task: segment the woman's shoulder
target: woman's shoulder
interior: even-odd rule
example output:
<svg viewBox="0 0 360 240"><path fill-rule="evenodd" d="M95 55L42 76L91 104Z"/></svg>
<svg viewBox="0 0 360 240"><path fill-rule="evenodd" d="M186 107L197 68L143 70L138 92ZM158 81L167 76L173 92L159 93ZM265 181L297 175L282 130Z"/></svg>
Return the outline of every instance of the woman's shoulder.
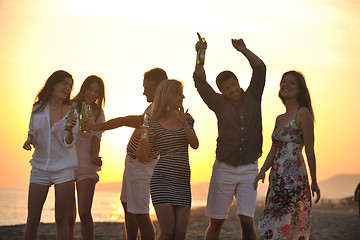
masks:
<svg viewBox="0 0 360 240"><path fill-rule="evenodd" d="M277 123L281 120L284 115L284 113L279 115L276 117L275 123L276 122Z"/></svg>
<svg viewBox="0 0 360 240"><path fill-rule="evenodd" d="M311 114L309 109L305 107L300 107L297 112L297 118L300 119L308 118L310 117L311 119Z"/></svg>
<svg viewBox="0 0 360 240"><path fill-rule="evenodd" d="M296 120L297 125L301 127L304 124L308 125L309 124L313 123L313 119L309 109L305 107L300 107L297 113Z"/></svg>

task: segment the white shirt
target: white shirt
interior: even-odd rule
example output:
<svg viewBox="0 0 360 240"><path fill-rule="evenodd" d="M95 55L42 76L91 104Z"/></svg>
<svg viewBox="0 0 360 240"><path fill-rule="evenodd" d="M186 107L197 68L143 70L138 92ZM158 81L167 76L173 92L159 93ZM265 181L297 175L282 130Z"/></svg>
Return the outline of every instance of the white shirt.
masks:
<svg viewBox="0 0 360 240"><path fill-rule="evenodd" d="M86 174L96 172L101 170L101 168L93 164L92 161L91 155L92 141L93 136L97 137L100 141L102 136L102 132L100 131L93 131L85 133L85 132L80 131L78 134L76 143L76 147L78 159L78 165L76 169L78 173ZM93 113L93 117L92 117L95 123L101 123L105 121L104 111L100 108L99 110Z"/></svg>
<svg viewBox="0 0 360 240"><path fill-rule="evenodd" d="M75 145L77 133L78 133L78 123L73 129L74 141L70 144L65 143L65 137L67 133L65 130L66 116L57 122L50 128L50 123L49 104L47 104L43 110L35 113L34 112L40 105L35 106L31 115L28 134L33 136L35 140L35 149L30 162L32 167L46 171L57 171L69 168L74 168L77 164L77 157Z"/></svg>

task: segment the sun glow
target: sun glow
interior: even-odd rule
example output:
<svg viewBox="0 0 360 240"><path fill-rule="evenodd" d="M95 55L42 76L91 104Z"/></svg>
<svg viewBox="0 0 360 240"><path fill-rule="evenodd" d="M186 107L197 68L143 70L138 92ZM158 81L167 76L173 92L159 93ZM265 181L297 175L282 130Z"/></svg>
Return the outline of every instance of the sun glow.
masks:
<svg viewBox="0 0 360 240"><path fill-rule="evenodd" d="M241 2L233 0L218 1L181 1L175 3L163 0L147 1L79 1L63 0L55 1L35 0L31 2L5 0L0 2L0 33L2 37L0 47L0 74L5 102L0 122L2 137L0 147L4 158L0 174L0 186L27 187L30 167L28 162L33 152L25 152L21 148L26 136L31 109L36 94L51 73L59 69L69 71L74 77L74 96L78 91L82 82L88 75L97 74L104 80L106 89L105 119L126 115L141 114L148 104L142 93L142 80L144 72L154 67L161 67L167 71L169 77L184 81L184 105L193 116L200 145L198 150L190 150L190 159L193 183L208 182L215 157L217 130L216 116L205 105L195 89L192 78L195 61L194 45L197 39L196 32L200 32L208 42L205 64L207 79L217 92L215 77L219 72L228 69L233 71L238 77L242 88L247 89L251 75L251 69L244 57L233 49L230 38L243 38L248 48L264 60L267 67L267 78L262 103L263 131L264 140L263 155L259 162L261 166L270 147L270 138L276 116L285 110L277 95L280 78L283 72L293 69L302 71L305 75L313 102L316 120L315 131L315 145L319 181L340 173L359 174L360 164L357 155L357 139L360 134L357 124L360 120L359 98L358 91L360 84L357 77L360 73L359 66L360 18L358 2L348 0L336 3L330 0L314 1L291 1L279 0L268 2ZM104 163L100 176L102 182L121 181L127 144L133 129L121 128L103 133L101 153ZM347 164L337 164L340 158Z"/></svg>

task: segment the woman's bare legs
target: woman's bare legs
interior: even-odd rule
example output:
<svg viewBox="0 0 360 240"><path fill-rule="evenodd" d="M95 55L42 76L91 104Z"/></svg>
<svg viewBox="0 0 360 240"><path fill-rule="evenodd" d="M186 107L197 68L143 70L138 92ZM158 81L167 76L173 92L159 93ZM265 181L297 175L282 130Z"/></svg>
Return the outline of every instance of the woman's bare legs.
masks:
<svg viewBox="0 0 360 240"><path fill-rule="evenodd" d="M154 204L154 206L159 224L161 233L160 234L159 240L166 240L170 239L170 240L174 239L178 240L186 238L186 232L189 219L190 211L190 207L182 206L177 206L166 204Z"/></svg>
<svg viewBox="0 0 360 240"><path fill-rule="evenodd" d="M50 186L41 185L33 183L29 183L28 202L28 212L27 221L24 234L24 239L27 240L32 240L37 238L37 231L40 220L43 207L45 201L48 193L49 187Z"/></svg>
<svg viewBox="0 0 360 240"><path fill-rule="evenodd" d="M57 235L57 239L61 239L63 240L70 239L71 234L70 233L70 229L69 225L70 221L73 221L74 200L75 196L74 192L75 188L74 180L72 180L67 182L55 185L55 216Z"/></svg>
<svg viewBox="0 0 360 240"><path fill-rule="evenodd" d="M95 238L94 227L93 220L91 212L92 205L96 182L92 179L84 179L84 180L77 182L76 186L77 190L78 202L78 209L81 222L81 230L82 236L84 240L94 240Z"/></svg>

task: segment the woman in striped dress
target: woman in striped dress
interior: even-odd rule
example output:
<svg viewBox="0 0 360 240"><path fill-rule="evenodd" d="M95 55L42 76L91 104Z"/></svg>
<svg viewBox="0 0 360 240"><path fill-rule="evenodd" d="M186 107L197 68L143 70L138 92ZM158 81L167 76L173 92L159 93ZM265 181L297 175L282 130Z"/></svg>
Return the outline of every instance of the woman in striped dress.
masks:
<svg viewBox="0 0 360 240"><path fill-rule="evenodd" d="M158 152L160 157L155 167L153 175L151 179L150 186L151 197L156 213L160 227L160 235L159 240L168 239L185 239L191 204L190 171L188 152L188 145L197 150L199 145L197 137L193 127L194 120L187 112L185 113L182 105L183 97L183 87L182 83L176 80L165 80L158 85L152 109L151 120L149 125L150 131L148 144L146 141L141 141L137 150L137 157L139 161L143 161L153 146ZM143 133L145 129L140 129L139 132Z"/></svg>

